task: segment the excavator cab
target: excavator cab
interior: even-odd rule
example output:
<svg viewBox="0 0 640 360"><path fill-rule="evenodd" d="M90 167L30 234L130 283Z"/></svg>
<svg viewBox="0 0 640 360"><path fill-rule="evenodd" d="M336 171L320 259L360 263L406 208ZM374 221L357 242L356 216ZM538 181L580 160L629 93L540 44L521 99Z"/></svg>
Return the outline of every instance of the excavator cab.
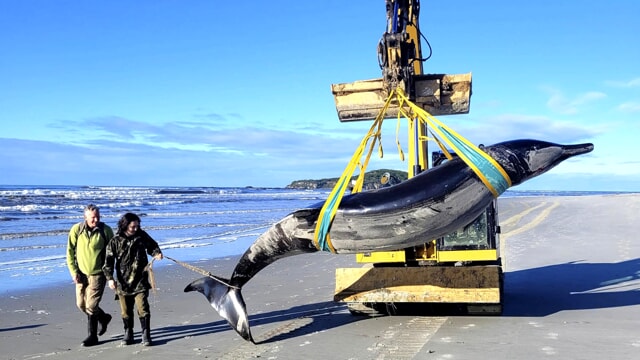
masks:
<svg viewBox="0 0 640 360"><path fill-rule="evenodd" d="M485 261L492 264L500 265L499 238L500 228L498 224L497 213L497 202L495 199L487 208L485 212L480 215L471 223L441 238L437 239L437 249L441 251L472 251L485 250L489 252L488 256L482 257L476 257L477 261ZM438 166L447 161L447 156L441 151L432 152L432 162L433 166ZM454 152L452 156L456 156Z"/></svg>

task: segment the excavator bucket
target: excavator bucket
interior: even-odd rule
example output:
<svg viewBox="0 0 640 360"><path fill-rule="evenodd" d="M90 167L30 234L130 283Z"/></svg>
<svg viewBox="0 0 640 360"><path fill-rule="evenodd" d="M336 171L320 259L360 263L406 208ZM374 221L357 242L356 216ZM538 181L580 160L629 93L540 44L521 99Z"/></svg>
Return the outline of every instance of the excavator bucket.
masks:
<svg viewBox="0 0 640 360"><path fill-rule="evenodd" d="M414 76L413 81L415 89L415 97L414 102L432 115L464 114L469 112L471 92L471 73L450 75L444 74L427 74ZM340 122L371 120L376 118L382 109L388 96L388 92L384 88L383 78L331 85ZM392 118L397 117L398 107L392 103L386 113L384 118Z"/></svg>

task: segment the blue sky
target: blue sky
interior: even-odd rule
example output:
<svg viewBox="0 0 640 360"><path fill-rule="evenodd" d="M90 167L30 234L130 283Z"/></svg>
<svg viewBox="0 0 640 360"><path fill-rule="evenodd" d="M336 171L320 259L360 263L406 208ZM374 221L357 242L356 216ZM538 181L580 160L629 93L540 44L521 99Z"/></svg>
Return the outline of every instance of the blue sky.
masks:
<svg viewBox="0 0 640 360"><path fill-rule="evenodd" d="M0 148L0 184L24 185L265 186L284 187L294 180L339 177L371 122L339 123L329 85L381 77L375 48L386 26L384 1L211 1L73 1L0 0ZM640 191L640 159L634 150L640 125L640 89L639 2L614 0L606 2L564 1L509 2L488 0L448 2L422 1L420 28L434 49L431 59L424 63L424 73L473 73L473 91L470 114L438 117L474 143L490 144L524 137L560 143L594 142L594 152L567 161L542 176L514 188L525 190L591 190ZM383 130L384 158L372 160L368 169L387 168L406 170L407 165L399 160L395 144L395 120L386 120ZM406 132L399 137L406 152Z"/></svg>

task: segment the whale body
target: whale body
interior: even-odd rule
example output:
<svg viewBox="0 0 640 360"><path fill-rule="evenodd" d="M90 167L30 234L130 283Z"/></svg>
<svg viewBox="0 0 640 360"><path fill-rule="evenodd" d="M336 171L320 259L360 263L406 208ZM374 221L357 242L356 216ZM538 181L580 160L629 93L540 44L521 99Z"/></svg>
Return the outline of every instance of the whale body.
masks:
<svg viewBox="0 0 640 360"><path fill-rule="evenodd" d="M423 244L425 240L442 237L470 223L487 208L495 196L462 159L455 158L393 186L344 196L329 229L332 247L337 254L378 251L392 251ZM247 249L238 262L230 279L215 276L198 279L186 286L185 292L198 291L206 297L214 309L246 340L253 342L245 305L240 289L262 269L279 259L294 255L319 251L314 242L314 232L323 202L311 206L292 212L272 226ZM481 148L503 168L514 186L544 173L570 157L590 152L595 147L590 143L571 145L561 145L543 141L529 139L508 141Z"/></svg>

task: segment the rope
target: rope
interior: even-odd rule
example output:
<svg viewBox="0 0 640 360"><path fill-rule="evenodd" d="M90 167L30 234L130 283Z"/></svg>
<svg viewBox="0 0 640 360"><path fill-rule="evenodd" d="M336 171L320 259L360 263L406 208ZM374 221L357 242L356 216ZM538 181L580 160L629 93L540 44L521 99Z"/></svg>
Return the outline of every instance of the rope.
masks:
<svg viewBox="0 0 640 360"><path fill-rule="evenodd" d="M151 262L147 265L145 270L148 272L149 280L154 296L155 295L157 294L157 290L154 273L153 270L153 264L156 258L152 258Z"/></svg>
<svg viewBox="0 0 640 360"><path fill-rule="evenodd" d="M201 274L201 275L209 277L218 282L228 287L236 289L240 289L239 287L231 285L207 271L203 269L194 266L181 261L179 261L168 256L164 255L164 258L168 259L183 267Z"/></svg>

